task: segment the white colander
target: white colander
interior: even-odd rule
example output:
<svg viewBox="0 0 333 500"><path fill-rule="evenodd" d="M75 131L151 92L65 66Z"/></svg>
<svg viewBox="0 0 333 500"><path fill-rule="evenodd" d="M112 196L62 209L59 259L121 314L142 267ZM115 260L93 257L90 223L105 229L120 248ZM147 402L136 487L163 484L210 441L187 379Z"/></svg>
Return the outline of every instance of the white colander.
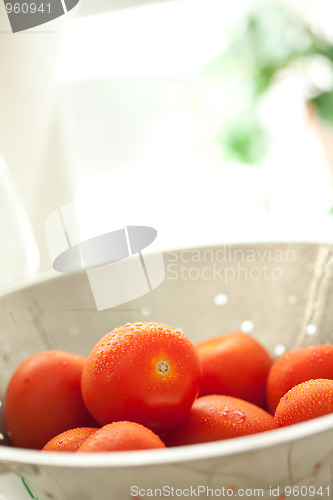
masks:
<svg viewBox="0 0 333 500"><path fill-rule="evenodd" d="M86 275L57 275L11 292L0 299L1 357L0 372L2 401L10 376L20 362L33 353L47 349L61 349L87 355L96 342L113 328L127 322L151 320L169 324L182 329L189 338L196 341L232 331L243 330L258 338L275 357L294 346L333 342L333 249L327 244L268 244L237 245L181 250L164 253L165 280L159 287L139 299L115 308L98 312ZM0 453L0 499L77 500L129 500L134 497L144 498L193 497L206 498L240 496L267 498L282 498L294 489L295 496L306 498L330 498L331 474L333 463L333 414L279 430L217 442L162 450L90 454L50 453L11 448L8 444L4 420L1 414L0 431L3 437Z"/></svg>

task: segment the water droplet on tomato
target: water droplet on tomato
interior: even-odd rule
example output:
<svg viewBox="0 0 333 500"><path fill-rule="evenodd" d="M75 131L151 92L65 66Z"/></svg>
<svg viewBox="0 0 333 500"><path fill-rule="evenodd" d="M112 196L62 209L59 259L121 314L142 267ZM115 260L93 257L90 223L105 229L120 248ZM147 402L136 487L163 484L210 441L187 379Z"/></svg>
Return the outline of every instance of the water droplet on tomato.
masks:
<svg viewBox="0 0 333 500"><path fill-rule="evenodd" d="M222 414L222 416L232 423L241 423L245 421L246 419L246 415L242 412L238 410L225 410Z"/></svg>

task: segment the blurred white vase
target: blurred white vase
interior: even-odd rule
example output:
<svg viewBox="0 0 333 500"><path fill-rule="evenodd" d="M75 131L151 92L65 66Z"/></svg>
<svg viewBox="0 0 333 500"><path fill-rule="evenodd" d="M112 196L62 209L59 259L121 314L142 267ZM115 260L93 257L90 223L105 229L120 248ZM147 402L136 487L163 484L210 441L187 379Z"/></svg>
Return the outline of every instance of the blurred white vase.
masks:
<svg viewBox="0 0 333 500"><path fill-rule="evenodd" d="M4 288L13 283L30 278L38 272L39 268L39 251L29 218L4 159L0 155L0 264L0 291Z"/></svg>

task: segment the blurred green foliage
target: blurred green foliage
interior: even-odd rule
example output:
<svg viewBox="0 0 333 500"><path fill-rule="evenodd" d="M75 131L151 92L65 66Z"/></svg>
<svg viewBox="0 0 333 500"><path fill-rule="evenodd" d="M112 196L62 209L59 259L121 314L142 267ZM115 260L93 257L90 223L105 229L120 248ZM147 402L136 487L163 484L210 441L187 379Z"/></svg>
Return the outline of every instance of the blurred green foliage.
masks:
<svg viewBox="0 0 333 500"><path fill-rule="evenodd" d="M216 137L216 141L223 147L226 160L235 161L245 164L252 165L257 165L265 156L269 148L269 136L264 127L260 125L259 120L256 120L252 113L246 117L245 116L241 119L231 122L226 126L221 127Z"/></svg>
<svg viewBox="0 0 333 500"><path fill-rule="evenodd" d="M270 145L270 137L260 117L260 104L264 96L284 71L295 71L303 80L308 95L304 99L312 102L320 118L333 125L333 46L319 30L314 29L298 14L279 5L270 3L249 15L228 33L228 47L219 57L209 63L205 68L205 74L225 81L229 79L240 82L239 87L244 89L239 98L242 103L232 119L222 124L216 135L216 139L226 158L232 160L250 165L257 165L265 157ZM312 61L319 57L327 72L332 72L332 88L322 87L319 79L310 79L308 68Z"/></svg>

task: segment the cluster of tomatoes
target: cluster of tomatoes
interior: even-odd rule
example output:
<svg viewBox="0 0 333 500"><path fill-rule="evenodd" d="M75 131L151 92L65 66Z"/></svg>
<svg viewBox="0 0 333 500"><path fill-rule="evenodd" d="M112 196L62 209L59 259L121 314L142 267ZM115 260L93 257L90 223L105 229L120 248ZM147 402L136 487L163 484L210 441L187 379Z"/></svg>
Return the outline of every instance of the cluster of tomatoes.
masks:
<svg viewBox="0 0 333 500"><path fill-rule="evenodd" d="M43 351L29 357L17 369L10 380L5 397L5 414L7 429L13 446L50 451L96 452L160 448L214 441L267 431L333 412L333 345L321 345L304 347L287 352L275 361L258 341L245 333L230 333L195 345L179 330L164 324L148 323L130 323L115 329L103 337L93 348L88 357L57 350Z"/></svg>

